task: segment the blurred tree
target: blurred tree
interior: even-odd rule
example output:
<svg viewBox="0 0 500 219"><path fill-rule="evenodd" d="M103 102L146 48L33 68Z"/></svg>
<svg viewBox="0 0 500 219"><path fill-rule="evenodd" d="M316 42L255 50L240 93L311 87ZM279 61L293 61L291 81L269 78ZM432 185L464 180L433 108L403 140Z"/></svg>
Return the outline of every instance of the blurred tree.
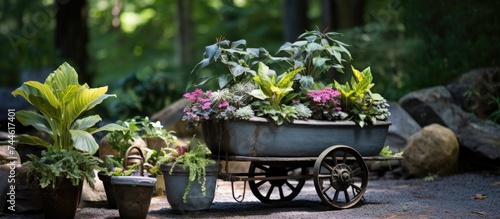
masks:
<svg viewBox="0 0 500 219"><path fill-rule="evenodd" d="M70 63L73 63L80 77L80 81L86 82L91 84L93 80L93 74L88 70L89 58L87 51L88 35L88 28L87 21L88 9L86 0L55 0L57 11L56 17L55 44L56 50L60 56L60 58Z"/></svg>
<svg viewBox="0 0 500 219"><path fill-rule="evenodd" d="M304 31L309 29L309 20L307 16L308 8L308 0L283 0L284 16L284 23L285 27L284 36L286 42L292 42L296 40Z"/></svg>

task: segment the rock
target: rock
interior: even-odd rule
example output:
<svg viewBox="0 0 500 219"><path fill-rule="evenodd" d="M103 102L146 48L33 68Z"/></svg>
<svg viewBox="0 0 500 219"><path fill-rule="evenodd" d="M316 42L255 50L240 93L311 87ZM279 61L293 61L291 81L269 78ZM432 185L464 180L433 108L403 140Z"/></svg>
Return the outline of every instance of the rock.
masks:
<svg viewBox="0 0 500 219"><path fill-rule="evenodd" d="M440 176L444 176L456 173L458 172L459 144L457 139L453 131L438 124L433 124L425 127L420 131L411 136L408 140L408 143L404 150L402 165L408 170L410 174L420 178L431 174L436 174Z"/></svg>
<svg viewBox="0 0 500 219"><path fill-rule="evenodd" d="M455 104L451 95L444 86L439 86L412 92L406 95L399 100L400 106L407 111L416 122L422 127L435 123L442 125L456 132L458 131L460 126L463 122L463 120L467 115L462 109Z"/></svg>
<svg viewBox="0 0 500 219"><path fill-rule="evenodd" d="M499 98L500 96L500 68L496 67L497 68L488 68L476 69L461 75L460 77L446 86L457 105L467 112L473 113L480 118L485 119L492 113L498 110L498 105L489 103L494 97Z"/></svg>
<svg viewBox="0 0 500 219"><path fill-rule="evenodd" d="M103 183L97 176L98 170L95 170L95 178L94 176L95 182L95 187L94 189L90 187L89 183L86 181L84 182L82 190L82 195L81 200L84 201L90 201L94 202L101 201L106 201L107 199Z"/></svg>
<svg viewBox="0 0 500 219"><path fill-rule="evenodd" d="M194 135L201 137L203 136L200 126L195 129L187 129L186 126L187 122L182 121L183 113L184 108L192 102L185 98L178 100L170 105L166 107L159 112L155 114L151 117L151 121L160 121L163 126L168 130L172 130L175 131L177 137L182 138L190 138Z"/></svg>
<svg viewBox="0 0 500 219"><path fill-rule="evenodd" d="M396 153L402 151L406 143L408 138L415 133L421 130L420 126L405 110L400 107L398 103L393 102L388 104L390 105L389 110L391 114L388 119L393 123L389 127L388 134L384 145L389 145L392 151Z"/></svg>
<svg viewBox="0 0 500 219"><path fill-rule="evenodd" d="M479 170L483 170L500 171L500 125L487 120L479 120L472 116L471 116L460 129L457 134L460 144L460 151L461 166L464 171Z"/></svg>

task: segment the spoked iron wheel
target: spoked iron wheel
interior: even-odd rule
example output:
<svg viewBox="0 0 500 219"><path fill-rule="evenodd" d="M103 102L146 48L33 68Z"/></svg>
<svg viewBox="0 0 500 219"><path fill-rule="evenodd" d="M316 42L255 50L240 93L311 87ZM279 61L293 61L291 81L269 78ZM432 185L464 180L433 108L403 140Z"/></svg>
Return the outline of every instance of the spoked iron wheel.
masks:
<svg viewBox="0 0 500 219"><path fill-rule="evenodd" d="M325 204L336 209L344 209L352 207L361 200L366 189L368 180L368 169L361 155L355 150L348 146L341 145L337 146L333 146L323 151L317 159L314 166L314 176L313 174L314 183L317 193Z"/></svg>
<svg viewBox="0 0 500 219"><path fill-rule="evenodd" d="M288 167L268 165L257 162L251 162L249 170L249 177L284 177L284 179L257 179L248 181L251 191L261 202L266 203L281 201L290 201L297 196L304 185L306 179L301 176L307 175L307 167Z"/></svg>

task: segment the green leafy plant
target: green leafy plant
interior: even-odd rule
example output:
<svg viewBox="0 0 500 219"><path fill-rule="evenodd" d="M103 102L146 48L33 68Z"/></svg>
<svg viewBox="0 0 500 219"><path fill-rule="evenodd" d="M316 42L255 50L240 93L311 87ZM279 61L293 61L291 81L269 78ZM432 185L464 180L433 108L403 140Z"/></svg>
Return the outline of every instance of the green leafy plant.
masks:
<svg viewBox="0 0 500 219"><path fill-rule="evenodd" d="M187 201L187 196L191 188L192 183L196 180L201 184L202 192L204 196L206 195L205 180L206 173L205 168L208 165L216 164L215 160L211 159L209 156L211 153L209 149L204 144L199 141L193 144L194 136L193 139L185 145L179 145L177 144L175 148L164 148L164 154L158 160L158 165L166 163L171 163L172 167L169 174L171 174L175 166L181 164L183 165L183 169L189 169L189 178L183 198L184 203L188 202Z"/></svg>
<svg viewBox="0 0 500 219"><path fill-rule="evenodd" d="M51 153L44 153L53 157L57 153L84 153L90 155L95 154L98 148L98 145L92 134L102 131L107 131L122 130L123 128L117 124L111 123L99 128L95 127L102 118L98 115L92 115L80 118L84 113L92 109L106 99L116 95L106 94L108 87L91 88L86 84L80 85L78 82L78 74L69 64L63 63L59 68L48 76L43 84L37 81L28 81L11 93L15 96L21 96L37 109L39 112L24 110L20 111L16 114L16 118L25 126L32 126L39 131L47 133L50 137L52 141L50 142L36 136L31 136L24 134L17 137L19 143L34 145L40 145L46 147ZM70 167L74 162L76 169L68 169L67 172L61 172L60 177L70 178L75 186L82 180L81 173L88 174L85 178L94 176L93 169L98 166L84 165L80 166L78 162L83 162L85 159L75 159L65 158L64 161L70 162L61 166L66 167ZM54 178L49 176L51 173L49 168L30 168L30 175L35 175L41 183L42 188L49 185L55 186ZM48 158L42 159L25 164L28 165L37 166L50 165ZM89 181L93 187L93 181Z"/></svg>
<svg viewBox="0 0 500 219"><path fill-rule="evenodd" d="M259 87L248 94L265 102L255 103L259 109L258 115L269 115L279 126L285 121L290 121L294 118L297 118L292 107L284 105L285 101L285 97L293 91L293 80L295 76L305 68L302 67L289 72L287 72L277 77L274 72L269 70L268 66L261 62L259 62L258 74L252 78Z"/></svg>
<svg viewBox="0 0 500 219"><path fill-rule="evenodd" d="M340 115L342 119L351 119L358 123L362 127L366 124L366 120L374 124L378 120L386 120L390 114L387 108L388 106L387 101L379 94L370 92L370 89L375 85L372 83L373 77L369 67L360 72L352 66L353 76L350 81L343 85L334 80L335 87L342 95L342 100L343 104L342 108L346 112Z"/></svg>
<svg viewBox="0 0 500 219"><path fill-rule="evenodd" d="M219 88L223 88L228 85L232 85L249 80L249 76L257 74L251 69L260 61L268 60L270 56L268 51L263 48L248 48L246 44L246 40L238 40L233 42L221 38L217 38L217 42L215 44L207 46L203 55L203 59L197 64L195 66L190 75L197 74L199 70L211 64L221 63L227 68L230 74L225 74L215 75L199 78L201 81L195 84L197 86L204 85L209 81L216 78L218 81Z"/></svg>
<svg viewBox="0 0 500 219"><path fill-rule="evenodd" d="M427 182L433 182L438 176L435 174L429 173L428 175L424 177L424 181Z"/></svg>
<svg viewBox="0 0 500 219"><path fill-rule="evenodd" d="M369 123L374 123L378 120L387 120L389 114L387 101L379 94L371 92L373 76L369 67L361 72L352 68L354 75L350 81L343 85L334 80L335 87L330 83L322 83L327 72L334 69L343 73L343 63L352 58L346 44L336 39L337 32L305 31L294 43L285 43L278 51L275 56L270 56L265 49L246 49L246 41L242 40L231 43L225 40L217 40L216 44L207 47L204 54L204 59L195 66L191 74L197 73L200 69L212 64L224 64L230 72L218 71L217 76L199 77L195 86L205 85L210 79L219 78L219 90L213 92L209 90L204 92L198 87L193 93L187 93L183 96L193 102L185 108L183 120L188 121L188 127L192 128L204 121L212 120L247 119L256 116L271 118L278 125L291 122L295 119L342 120L352 120L362 127ZM253 84L258 87L249 92L237 93L232 91L238 86ZM326 90L331 94L327 101L310 99L318 97L322 98ZM277 75L275 67L280 67L283 74ZM231 101L238 98L243 101Z"/></svg>
<svg viewBox="0 0 500 219"><path fill-rule="evenodd" d="M286 54L285 58L279 59L275 58L275 60L285 62L294 69L303 67L306 69L299 75L298 80L302 88L308 89L325 73L333 68L339 72L343 72L343 62L345 61L342 57L343 54L348 56L349 60L352 58L350 53L347 49L347 44L346 44L334 38L341 33L331 32L327 32L325 33L318 30L311 31L307 31L299 36L297 41L292 43L288 42L281 46L277 53L284 53Z"/></svg>
<svg viewBox="0 0 500 219"><path fill-rule="evenodd" d="M123 159L128 148L132 146L132 142L139 136L138 133L140 127L139 123L136 118L130 118L132 119L127 119L123 121L121 120L116 121L116 125L117 124L123 127L121 130L117 130L109 132L106 136L107 141L112 147L114 149L119 153L118 157L115 157L118 163L122 163Z"/></svg>
<svg viewBox="0 0 500 219"><path fill-rule="evenodd" d="M153 122L147 117L143 117L135 116L137 117L130 118L123 121L121 120L116 121L116 124L121 125L123 129L110 132L105 136L108 142L118 153L117 157L108 158L107 162L111 162L114 167L119 167L121 168L116 168L112 171L107 172L108 175L130 175L134 167L121 167L125 158L125 154L135 140L139 138L161 138L167 146L176 140L175 131L167 131L159 121ZM151 174L161 173L155 165L159 155L159 151L148 148L144 148L145 152L145 166Z"/></svg>

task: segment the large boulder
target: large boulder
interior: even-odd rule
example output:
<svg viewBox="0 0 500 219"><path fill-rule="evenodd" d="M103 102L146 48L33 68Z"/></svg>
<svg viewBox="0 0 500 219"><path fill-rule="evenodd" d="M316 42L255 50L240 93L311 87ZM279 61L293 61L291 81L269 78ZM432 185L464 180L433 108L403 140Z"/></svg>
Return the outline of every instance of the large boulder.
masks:
<svg viewBox="0 0 500 219"><path fill-rule="evenodd" d="M432 174L436 174L442 176L453 174L458 172L459 167L458 163L459 153L459 147L457 139L453 131L438 124L432 124L425 127L420 131L411 136L408 140L408 143L404 150L403 158L404 158L402 163L411 175L418 177L423 177Z"/></svg>
<svg viewBox="0 0 500 219"><path fill-rule="evenodd" d="M498 133L500 133L500 125L487 120L479 119L474 115L466 112L457 104L449 91L443 85L409 93L399 100L399 104L422 126L426 126L433 123L439 124L451 129L456 135L459 141L461 150L460 157L460 165L464 171L477 170L498 170L500 166L500 142Z"/></svg>
<svg viewBox="0 0 500 219"><path fill-rule="evenodd" d="M463 122L463 120L467 115L461 108L456 105L449 91L443 86L439 86L416 91L409 93L401 98L399 101L400 106L408 112L421 127L423 127L435 123L442 125L449 128L455 132L459 130L460 126Z"/></svg>
<svg viewBox="0 0 500 219"><path fill-rule="evenodd" d="M500 98L500 70L499 66L494 68L488 68L476 69L463 74L458 78L446 86L457 105L467 112L473 113L478 117L486 120L490 114L500 109L497 104L490 104L494 97Z"/></svg>
<svg viewBox="0 0 500 219"><path fill-rule="evenodd" d="M399 105L399 104L395 102L391 102L390 105L389 110L392 114L387 119L393 123L389 127L388 134L384 145L389 145L393 152L398 152L402 151L406 144L409 137L415 133L421 130L421 126L403 109Z"/></svg>
<svg viewBox="0 0 500 219"><path fill-rule="evenodd" d="M461 167L463 171L483 170L500 171L500 125L488 120L480 120L473 116L470 116L463 124L458 132L456 133L460 143L460 153Z"/></svg>

